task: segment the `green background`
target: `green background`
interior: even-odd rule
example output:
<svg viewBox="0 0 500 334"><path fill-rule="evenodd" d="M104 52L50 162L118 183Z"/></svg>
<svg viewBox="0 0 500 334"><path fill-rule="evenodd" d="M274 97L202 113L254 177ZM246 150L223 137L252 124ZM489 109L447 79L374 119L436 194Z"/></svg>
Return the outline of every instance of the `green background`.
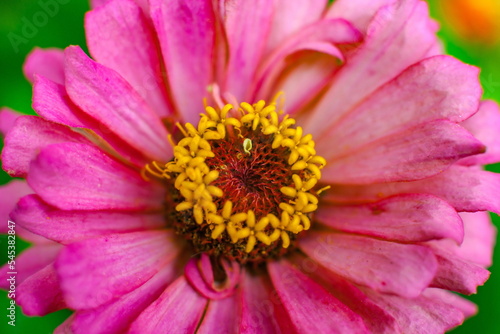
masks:
<svg viewBox="0 0 500 334"><path fill-rule="evenodd" d="M31 106L31 87L22 74L22 64L28 52L35 47L56 47L63 48L69 45L81 45L86 51L83 27L83 18L89 4L84 0L39 0L27 0L9 1L1 0L0 8L0 106L6 106L24 113L33 113ZM500 67L498 63L500 56L500 46L488 47L460 40L454 36L447 26L443 25L440 33L448 52L468 63L482 67L481 77L485 91L485 98L493 98L500 102ZM471 296L470 299L479 305L480 313L467 321L463 325L452 332L457 334L472 333L500 333L500 265L496 264L491 267L492 275L484 287L480 287L478 295ZM0 291L0 333L50 333L71 313L65 310L43 317L26 317L18 307L15 328L7 325L6 312L8 301L5 291ZM6 238L0 235L0 261L5 263L6 249ZM36 23L34 31L24 37L22 28L26 29L26 22ZM47 12L42 3L56 3L58 7L53 7L51 15L42 15ZM10 177L0 170L0 185L8 182ZM438 1L430 1L433 13L438 16L436 9ZM29 245L19 240L18 245L18 252ZM497 247L494 262L500 261L500 247ZM500 173L500 165L487 167ZM500 219L493 215L495 225L500 227Z"/></svg>

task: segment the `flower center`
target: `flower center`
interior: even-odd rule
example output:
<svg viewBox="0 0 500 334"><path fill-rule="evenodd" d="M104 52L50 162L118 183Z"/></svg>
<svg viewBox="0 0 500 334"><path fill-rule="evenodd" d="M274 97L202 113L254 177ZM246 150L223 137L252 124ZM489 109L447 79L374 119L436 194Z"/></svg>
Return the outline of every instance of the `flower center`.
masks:
<svg viewBox="0 0 500 334"><path fill-rule="evenodd" d="M174 147L174 159L163 166L154 162L145 167L145 171L166 181L169 191L167 207L171 207L169 220L177 232L192 242L196 252L202 252L217 256L222 256L241 262L260 262L269 257L278 257L286 253L300 232L310 228L310 216L317 208L319 191L314 190L321 176L321 170L326 164L325 159L317 155L311 135L304 135L301 127L295 125L295 120L279 112L275 102L268 105L262 100L252 105L243 102L237 110L229 103L219 110L208 106L196 127L189 123L178 126L184 136Z"/></svg>

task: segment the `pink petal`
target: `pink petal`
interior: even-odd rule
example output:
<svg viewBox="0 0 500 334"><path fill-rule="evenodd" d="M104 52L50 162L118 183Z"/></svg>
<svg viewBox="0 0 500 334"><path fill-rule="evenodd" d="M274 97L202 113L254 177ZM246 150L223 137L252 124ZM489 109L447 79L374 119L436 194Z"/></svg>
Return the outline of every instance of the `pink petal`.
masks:
<svg viewBox="0 0 500 334"><path fill-rule="evenodd" d="M63 143L51 145L43 149L37 157L31 164L27 182L45 202L63 210L93 210L120 209L129 210L160 209L163 205L163 197L164 189L159 184L145 181L141 177L139 173L123 165L110 157L100 150L93 146L74 143Z"/></svg>
<svg viewBox="0 0 500 334"><path fill-rule="evenodd" d="M267 42L266 54L270 52L278 46L291 35L298 32L304 27L320 19L328 4L328 0L295 0L291 6L288 0L275 0L274 2L275 14L271 23L271 27Z"/></svg>
<svg viewBox="0 0 500 334"><path fill-rule="evenodd" d="M329 43L322 42L318 42L303 46L308 47L312 50L305 50L289 56L284 63L285 68L280 71L276 69L276 74L281 75L274 80L270 77L266 78L264 85L260 88L259 99L270 100L277 92L281 91L285 92L285 105L284 109L290 114L295 114L312 100L330 82L336 71L340 67L343 57L341 51ZM309 82L306 88L303 82Z"/></svg>
<svg viewBox="0 0 500 334"><path fill-rule="evenodd" d="M211 261L209 256L203 253L200 259L192 258L185 267L185 276L188 281L198 293L207 298L217 300L227 298L233 294L240 278L240 265L235 261L222 260L221 264L225 274L226 278L224 282L215 282Z"/></svg>
<svg viewBox="0 0 500 334"><path fill-rule="evenodd" d="M60 84L64 84L64 54L63 50L54 48L43 49L39 48L35 48L29 54L24 64L23 69L25 75L29 81L34 82L35 80L35 74L43 76L50 80Z"/></svg>
<svg viewBox="0 0 500 334"><path fill-rule="evenodd" d="M326 14L327 17L338 18L342 18L351 22L361 31L365 32L373 18L382 7L396 3L398 0L336 0L334 4L331 6Z"/></svg>
<svg viewBox="0 0 500 334"><path fill-rule="evenodd" d="M372 300L373 300L381 307L393 315L403 333L419 333L426 334L443 333L447 330L461 324L464 319L464 315L461 310L446 303L436 298L430 298L422 294L416 298L410 299L400 297L387 294L381 294L368 290L366 292Z"/></svg>
<svg viewBox="0 0 500 334"><path fill-rule="evenodd" d="M150 10L149 0L134 0L135 3L141 8L142 8L143 12L147 15L149 15Z"/></svg>
<svg viewBox="0 0 500 334"><path fill-rule="evenodd" d="M16 236L35 244L41 244L50 243L50 240L47 239L32 233L21 226L16 220L17 219L11 217L12 210L16 207L17 202L24 196L33 192L26 182L23 180L12 180L7 184L0 186L0 234L7 234L11 231L15 231Z"/></svg>
<svg viewBox="0 0 500 334"><path fill-rule="evenodd" d="M125 333L130 325L140 314L145 309L159 297L165 289L180 273L180 268L176 263L178 259L172 259L172 262L168 264L149 280L141 286L129 293L117 299L96 308L76 312L75 318L71 326L73 333L80 333L84 334L88 333L99 334Z"/></svg>
<svg viewBox="0 0 500 334"><path fill-rule="evenodd" d="M226 334L238 333L239 329L238 325L239 307L237 295L233 295L233 296L218 300L210 300L202 321L197 331L200 334L211 334L215 333Z"/></svg>
<svg viewBox="0 0 500 334"><path fill-rule="evenodd" d="M434 288L430 288L423 291L423 296L433 300L438 300L447 304L451 307L460 309L466 318L477 314L478 309L476 304L454 293L445 290Z"/></svg>
<svg viewBox="0 0 500 334"><path fill-rule="evenodd" d="M428 195L419 195L415 194L390 197L374 203L361 205L343 206L320 206L315 216L316 220L332 228L346 232L366 235L394 241L409 242L420 242L435 239L449 238L460 244L464 237L464 227L461 219L453 207L444 201L436 197Z"/></svg>
<svg viewBox="0 0 500 334"><path fill-rule="evenodd" d="M339 60L337 66L344 60L344 56L336 45L356 43L361 41L361 35L349 22L339 19L332 20L323 20L303 28L300 32L292 36L284 42L266 58L264 63L260 65L256 77L256 87L253 88L259 90L258 95L264 98L269 98L275 95L279 87L274 87L274 83L280 75L286 74L287 69L286 66L291 67L287 62L291 56L304 50L308 51L319 52ZM324 72L320 75L312 76L309 79L312 86L316 88L311 91L316 91L324 85L320 85L325 79ZM331 73L331 69L328 70L328 79ZM298 90L298 87L293 86L294 90ZM286 90L285 94L289 95Z"/></svg>
<svg viewBox="0 0 500 334"><path fill-rule="evenodd" d="M160 298L143 311L136 321L130 326L129 334L140 333L194 333L203 315L207 303L206 299L199 295L189 284L182 275L167 288Z"/></svg>
<svg viewBox="0 0 500 334"><path fill-rule="evenodd" d="M66 64L65 70L66 78L66 89L73 102L88 114L95 118L107 127L131 146L158 161L168 161L171 156L172 148L168 143L166 130L160 120L126 81L115 72L89 59L79 47L70 47L65 50Z"/></svg>
<svg viewBox="0 0 500 334"><path fill-rule="evenodd" d="M486 212L478 212L474 213L459 213L464 223L465 235L464 241L456 251L456 254L465 260L487 267L492 264L493 252L495 244L497 232L496 228L492 223L489 214Z"/></svg>
<svg viewBox="0 0 500 334"><path fill-rule="evenodd" d="M235 0L223 3L222 13L220 14L224 19L224 24L229 50L229 58L227 66L227 78L225 83L222 87L222 91L230 93L240 102L244 101L248 99L249 89L266 46L271 27L274 11L273 6L266 0L244 1L246 0Z"/></svg>
<svg viewBox="0 0 500 334"><path fill-rule="evenodd" d="M495 163L500 161L500 110L498 104L493 101L483 101L480 105L479 111L472 117L464 122L462 125L468 130L488 148L485 153L466 158L460 161L464 165L487 164Z"/></svg>
<svg viewBox="0 0 500 334"><path fill-rule="evenodd" d="M329 126L371 94L379 87L393 78L409 66L421 60L428 50L435 42L435 27L430 25L427 5L424 1L412 0L398 1L396 5L385 7L379 10L370 25L365 42L347 61L346 65L337 74L334 82L313 112L308 116L307 123L303 123L304 130L317 136L327 130Z"/></svg>
<svg viewBox="0 0 500 334"><path fill-rule="evenodd" d="M33 107L38 114L51 121L72 127L92 129L99 137L94 140L100 142L104 140L103 146L109 145L119 153L123 157L142 168L145 164L150 162L151 160L145 157L143 153L131 147L121 138L109 130L105 124L86 114L73 103L67 94L65 87L37 75L34 86L34 98Z"/></svg>
<svg viewBox="0 0 500 334"><path fill-rule="evenodd" d="M41 235L49 239L65 244L98 236L116 233L122 233L161 228L165 225L164 212L148 213L100 211L72 211L60 210L46 204L37 195L30 195L21 199L12 214L13 219L19 224L33 233Z"/></svg>
<svg viewBox="0 0 500 334"><path fill-rule="evenodd" d="M354 147L344 155L333 157L325 157L329 163L323 172L322 181L330 183L363 184L398 181L409 181L421 179L440 173L460 158L483 152L485 147L461 126L447 121L441 120L425 123L405 130L395 134L371 141L360 147Z"/></svg>
<svg viewBox="0 0 500 334"><path fill-rule="evenodd" d="M7 133L13 126L18 117L22 116L22 114L12 110L8 108L1 108L0 111L0 134L5 136Z"/></svg>
<svg viewBox="0 0 500 334"><path fill-rule="evenodd" d="M386 311L378 306L372 301L357 287L353 284L319 265L310 258L299 255L294 255L291 261L303 272L327 289L330 294L337 298L354 312L362 317L365 324L372 333L399 333L400 331L396 324L395 319Z"/></svg>
<svg viewBox="0 0 500 334"><path fill-rule="evenodd" d="M294 331L289 317L283 307L277 296L272 294L272 286L267 275L254 275L247 272L243 275L239 290L239 302L241 306L240 324L239 327L241 334L263 334L286 333Z"/></svg>
<svg viewBox="0 0 500 334"><path fill-rule="evenodd" d="M101 6L107 3L108 2L110 1L108 0L90 0L91 6L91 8L96 8Z"/></svg>
<svg viewBox="0 0 500 334"><path fill-rule="evenodd" d="M432 251L427 247L416 245L394 243L360 236L331 233L309 232L299 243L302 250L314 260L328 269L356 283L384 293L392 293L411 298L418 296L429 284L435 275L437 268L437 263Z"/></svg>
<svg viewBox="0 0 500 334"><path fill-rule="evenodd" d="M61 285L66 301L71 308L80 309L94 308L134 290L146 282L177 255L177 246L175 242L175 235L169 231L147 231L124 234L116 234L71 244L62 250L56 262L56 269L60 276Z"/></svg>
<svg viewBox="0 0 500 334"><path fill-rule="evenodd" d="M82 119L83 113L77 106L75 106L67 94L64 86L56 83L42 76L35 75L33 90L33 109L41 116L50 121L73 127L84 127L85 120Z"/></svg>
<svg viewBox="0 0 500 334"><path fill-rule="evenodd" d="M437 40L434 44L428 51L424 58L432 57L445 54L446 53L445 50L443 43L441 40ZM437 28L438 31L439 29L439 24L438 22L434 22Z"/></svg>
<svg viewBox="0 0 500 334"><path fill-rule="evenodd" d="M74 313L73 313L61 324L54 330L54 334L76 334L71 330L71 326L74 320L76 314ZM93 0L96 1L101 1L99 0ZM103 0L106 1L108 0Z"/></svg>
<svg viewBox="0 0 500 334"><path fill-rule="evenodd" d="M159 38L170 89L177 111L186 122L194 122L199 118L199 113L204 111L203 99L207 95L207 86L213 82L213 66L215 38L215 19L211 3L203 0L193 0L189 1L173 0L162 1L158 0L150 1L151 9L151 15Z"/></svg>
<svg viewBox="0 0 500 334"><path fill-rule="evenodd" d="M332 126L324 136L319 138L315 136L318 151L324 151L330 157L347 154L354 149L379 138L393 134L425 122L445 119L454 122L461 122L476 113L482 92L477 80L478 74L478 69L463 63L449 56L439 56L424 60L410 67L398 76L380 88L373 94L359 105L347 113ZM331 142L336 143L332 148Z"/></svg>
<svg viewBox="0 0 500 334"><path fill-rule="evenodd" d="M267 266L275 289L297 332L302 333L369 333L361 318L330 294L322 287L317 283L284 261L278 262L269 262Z"/></svg>
<svg viewBox="0 0 500 334"><path fill-rule="evenodd" d="M7 234L8 230L8 221L11 220L10 215L11 212L15 207L20 198L24 196L33 192L28 185L24 180L13 180L8 183L4 185L0 186L0 233Z"/></svg>
<svg viewBox="0 0 500 334"><path fill-rule="evenodd" d="M5 146L2 155L3 167L11 176L22 177L26 177L31 162L45 146L56 143L72 142L86 144L91 144L89 140L65 126L50 122L35 116L23 116L18 118L13 128L5 139Z"/></svg>
<svg viewBox="0 0 500 334"><path fill-rule="evenodd" d="M17 287L17 291L16 301L22 308L24 314L31 316L42 316L57 311L66 307L59 284L59 280L52 264L50 264L25 280Z"/></svg>
<svg viewBox="0 0 500 334"><path fill-rule="evenodd" d="M109 2L111 1L109 0L90 0L91 8L92 9L97 8L104 5ZM148 0L134 0L135 3L142 8L145 13L146 13L150 12L147 10L149 7Z"/></svg>
<svg viewBox="0 0 500 334"><path fill-rule="evenodd" d="M54 242L41 245L35 245L26 249L16 256L15 261L15 270L14 272L10 267L11 263L6 263L0 270L0 288L8 290L8 282L6 279L15 272L16 277L16 284L18 285L25 281L25 280L53 262L62 247Z"/></svg>
<svg viewBox="0 0 500 334"><path fill-rule="evenodd" d="M166 116L172 113L172 109L168 102L167 94L162 77L160 59L154 39L154 34L149 26L146 18L141 9L131 0L111 1L105 6L87 13L85 20L87 43L93 57L100 63L116 71L123 76L159 116Z"/></svg>
<svg viewBox="0 0 500 334"><path fill-rule="evenodd" d="M333 185L331 190L327 192L323 199L329 201L340 203L352 203L369 202L378 200L382 197L386 197L398 194L412 193L429 194L442 198L452 205L458 211L466 211L470 212L481 211L489 211L500 212L500 199L498 196L498 189L500 189L500 175L493 173L480 170L476 168L471 168L460 166L452 166L442 173L426 179L412 182L399 182L361 186L349 185Z"/></svg>
<svg viewBox="0 0 500 334"><path fill-rule="evenodd" d="M446 248L446 244L442 244L438 242L430 243L438 261L438 269L431 285L430 286L455 291L464 294L472 294L477 292L477 286L483 285L490 276L490 272L487 270L473 263L466 261L456 254L451 246L457 247L454 245L450 245Z"/></svg>

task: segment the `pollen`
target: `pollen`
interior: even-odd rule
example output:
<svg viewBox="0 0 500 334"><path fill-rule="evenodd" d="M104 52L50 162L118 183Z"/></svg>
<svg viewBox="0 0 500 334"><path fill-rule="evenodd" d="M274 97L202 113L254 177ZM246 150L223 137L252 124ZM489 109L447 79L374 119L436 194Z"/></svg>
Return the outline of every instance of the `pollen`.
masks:
<svg viewBox="0 0 500 334"><path fill-rule="evenodd" d="M317 154L312 135L303 133L303 129L295 124L295 120L287 115L283 116L275 101L269 104L261 100L254 104L243 102L237 108L229 103L218 109L207 105L196 126L189 123L177 125L183 137L174 145L172 161L164 164L153 162L144 167L144 175L163 179L172 189L171 202L174 225L177 231L191 241L197 250L222 255L244 262L258 262L268 256L284 254L300 233L311 228L311 216L317 208L319 192L325 189L315 190L320 181L322 168L326 165L326 160Z"/></svg>

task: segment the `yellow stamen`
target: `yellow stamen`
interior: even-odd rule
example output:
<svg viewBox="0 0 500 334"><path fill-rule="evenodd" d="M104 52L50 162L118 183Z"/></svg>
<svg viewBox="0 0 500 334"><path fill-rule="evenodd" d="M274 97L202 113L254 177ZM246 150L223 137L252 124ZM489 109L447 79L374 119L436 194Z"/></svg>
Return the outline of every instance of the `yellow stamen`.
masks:
<svg viewBox="0 0 500 334"><path fill-rule="evenodd" d="M145 166L142 172L145 179L149 175L162 179L175 178L174 185L182 198L180 203L176 205L175 210L180 211L192 210L192 218L198 225L210 227L212 239L219 239L226 236L234 243L244 242L246 253L252 252L259 243L268 246L280 239L282 247L287 248L291 244L290 236L309 229L311 224L309 216L318 206L318 195L329 187L313 191L321 177L321 170L326 164L326 160L316 154L315 145L311 134L304 135L301 126L295 127L295 120L287 115L281 118L283 101L281 91L275 97L272 103L268 105L261 100L254 104L242 102L237 110L229 103L220 108L205 106L206 113L200 115L200 120L196 127L189 123L176 125L184 136L176 145L170 136L169 140L174 147L174 159L163 166L155 161ZM252 209L245 212L233 211L233 203L229 198L222 201L215 199L220 198L224 199L224 190L212 184L220 177L219 170L210 170L207 160L215 156L211 142L241 136L243 127L245 131L257 131L270 138L271 148L289 152L285 160L291 171L290 183L282 186L279 190L286 198L276 209L277 214L269 213L261 218ZM251 156L253 147L252 138L243 138L243 152Z"/></svg>

